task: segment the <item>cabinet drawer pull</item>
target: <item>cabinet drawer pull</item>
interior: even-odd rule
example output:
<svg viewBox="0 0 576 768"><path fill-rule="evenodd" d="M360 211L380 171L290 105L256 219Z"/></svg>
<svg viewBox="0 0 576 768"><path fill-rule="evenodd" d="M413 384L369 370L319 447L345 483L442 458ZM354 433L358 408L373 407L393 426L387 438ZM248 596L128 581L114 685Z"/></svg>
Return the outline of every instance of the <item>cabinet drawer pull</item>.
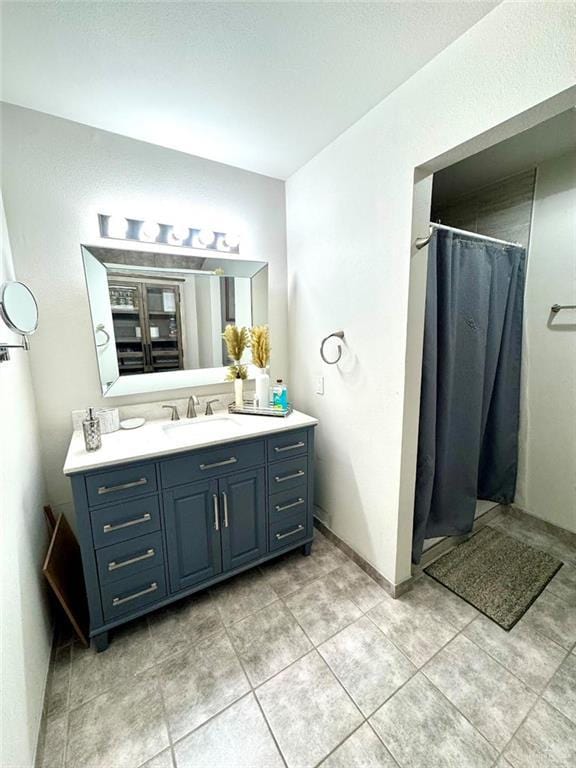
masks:
<svg viewBox="0 0 576 768"><path fill-rule="evenodd" d="M105 486L98 487L97 492L100 495L120 491L126 490L131 488L140 486L144 485L148 483L148 479L145 477L138 479L138 480L114 486L109 487Z"/></svg>
<svg viewBox="0 0 576 768"><path fill-rule="evenodd" d="M214 521L214 529L219 532L219 522L218 495L213 493L213 499Z"/></svg>
<svg viewBox="0 0 576 768"><path fill-rule="evenodd" d="M116 524L107 524L103 526L104 533L109 533L111 532L147 522L151 520L151 513L146 513L138 518L133 519L122 523Z"/></svg>
<svg viewBox="0 0 576 768"><path fill-rule="evenodd" d="M158 586L156 582L152 582L149 587L136 593L127 596L122 598L115 597L112 602L112 606L117 606L154 592L158 590Z"/></svg>
<svg viewBox="0 0 576 768"><path fill-rule="evenodd" d="M296 528L291 531L282 534L278 533L276 535L276 540L280 540L298 533L304 529L304 526L300 523Z"/></svg>
<svg viewBox="0 0 576 768"><path fill-rule="evenodd" d="M287 510L300 505L304 503L304 499L300 497L296 500L290 503L282 505L276 505L275 510L279 512Z"/></svg>
<svg viewBox="0 0 576 768"><path fill-rule="evenodd" d="M225 460L208 464L201 463L199 466L201 470L205 470L237 463L238 459L235 457L231 457Z"/></svg>
<svg viewBox="0 0 576 768"><path fill-rule="evenodd" d="M228 514L228 499L227 494L226 492L222 492L223 499L224 505L224 525L227 529L229 527Z"/></svg>
<svg viewBox="0 0 576 768"><path fill-rule="evenodd" d="M273 450L277 453L293 450L305 447L305 443L301 441L294 444L281 447L275 446Z"/></svg>
<svg viewBox="0 0 576 768"><path fill-rule="evenodd" d="M133 564L153 557L155 556L155 551L152 547L143 554L120 562L112 561L108 562L108 571L113 571Z"/></svg>
<svg viewBox="0 0 576 768"><path fill-rule="evenodd" d="M298 470L298 472L283 476L275 476L274 480L278 483L297 478L302 476L305 474L304 470Z"/></svg>

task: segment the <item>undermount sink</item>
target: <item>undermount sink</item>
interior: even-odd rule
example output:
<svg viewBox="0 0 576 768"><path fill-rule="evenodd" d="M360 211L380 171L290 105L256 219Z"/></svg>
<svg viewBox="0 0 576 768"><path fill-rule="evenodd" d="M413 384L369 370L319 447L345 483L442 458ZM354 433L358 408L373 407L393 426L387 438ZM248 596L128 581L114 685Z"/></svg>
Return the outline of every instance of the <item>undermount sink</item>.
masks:
<svg viewBox="0 0 576 768"><path fill-rule="evenodd" d="M233 418L229 416L209 416L185 421L173 422L164 425L162 428L167 437L174 442L185 442L199 440L213 440L237 436L242 430L241 425Z"/></svg>

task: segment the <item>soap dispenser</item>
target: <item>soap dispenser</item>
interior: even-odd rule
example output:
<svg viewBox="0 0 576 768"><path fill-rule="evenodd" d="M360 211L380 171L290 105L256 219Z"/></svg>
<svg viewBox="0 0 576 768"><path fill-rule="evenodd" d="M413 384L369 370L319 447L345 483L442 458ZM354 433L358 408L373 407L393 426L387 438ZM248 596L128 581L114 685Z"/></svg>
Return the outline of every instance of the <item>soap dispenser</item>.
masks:
<svg viewBox="0 0 576 768"><path fill-rule="evenodd" d="M99 419L94 414L94 410L92 407L88 409L88 416L82 421L85 443L85 447L87 452L95 451L101 448L101 427Z"/></svg>

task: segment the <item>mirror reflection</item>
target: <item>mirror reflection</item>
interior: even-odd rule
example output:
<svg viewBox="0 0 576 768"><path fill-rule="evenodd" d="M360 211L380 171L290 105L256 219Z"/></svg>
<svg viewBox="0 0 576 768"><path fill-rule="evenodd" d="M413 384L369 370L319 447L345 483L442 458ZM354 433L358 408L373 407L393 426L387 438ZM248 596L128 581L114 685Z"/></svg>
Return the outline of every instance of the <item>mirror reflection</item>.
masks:
<svg viewBox="0 0 576 768"><path fill-rule="evenodd" d="M132 377L134 386L123 386L118 394L202 383L216 383L224 380L226 367L229 363L222 334L227 324L249 326L268 323L267 264L262 262L84 246L82 250L93 325L94 338L103 393L107 394L117 381ZM179 374L176 385L165 375L156 387L150 387L149 381L143 383L141 377L172 372ZM187 379L181 373L186 372L205 372Z"/></svg>

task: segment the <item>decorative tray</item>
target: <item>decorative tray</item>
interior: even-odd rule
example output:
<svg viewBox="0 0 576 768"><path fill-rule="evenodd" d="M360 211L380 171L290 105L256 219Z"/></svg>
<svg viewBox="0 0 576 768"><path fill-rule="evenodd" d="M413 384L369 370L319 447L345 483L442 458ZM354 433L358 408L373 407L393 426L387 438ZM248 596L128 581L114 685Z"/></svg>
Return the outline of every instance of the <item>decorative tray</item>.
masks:
<svg viewBox="0 0 576 768"><path fill-rule="evenodd" d="M289 403L287 409L284 409L270 405L268 406L254 406L254 404L249 401L244 401L243 407L238 407L233 403L229 405L228 409L229 413L241 414L246 415L267 416L285 418L291 414L293 410L292 405Z"/></svg>

